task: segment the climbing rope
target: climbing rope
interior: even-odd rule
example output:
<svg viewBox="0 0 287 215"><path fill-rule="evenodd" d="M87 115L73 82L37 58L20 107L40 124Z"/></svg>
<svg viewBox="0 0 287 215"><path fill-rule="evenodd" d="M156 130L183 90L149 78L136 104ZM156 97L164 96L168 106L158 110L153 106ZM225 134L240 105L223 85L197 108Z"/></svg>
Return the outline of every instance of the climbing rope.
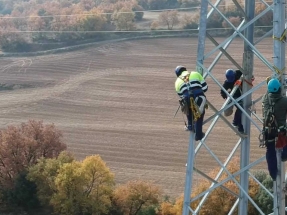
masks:
<svg viewBox="0 0 287 215"><path fill-rule="evenodd" d="M191 108L194 121L195 122L200 118L201 114L198 106L195 102L193 97L191 97L190 100Z"/></svg>

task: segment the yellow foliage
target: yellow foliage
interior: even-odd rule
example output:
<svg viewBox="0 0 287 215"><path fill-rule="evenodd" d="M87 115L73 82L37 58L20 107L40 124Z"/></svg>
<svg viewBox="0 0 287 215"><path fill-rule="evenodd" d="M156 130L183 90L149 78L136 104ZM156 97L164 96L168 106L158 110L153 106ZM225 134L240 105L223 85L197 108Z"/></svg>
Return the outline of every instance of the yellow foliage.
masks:
<svg viewBox="0 0 287 215"><path fill-rule="evenodd" d="M117 11L112 14L112 18L113 22L116 26L117 30L135 30L136 28L134 21L135 19L135 14L131 9L125 8L123 8L118 11Z"/></svg>
<svg viewBox="0 0 287 215"><path fill-rule="evenodd" d="M226 215L234 204L238 197L229 192L221 187L218 187L211 192L202 206L200 210L200 214L209 215ZM202 193L208 189L212 183L205 179L200 181L197 185L197 187L195 187L191 197L192 198ZM250 197L254 199L259 189L258 185L253 179L249 179L249 193ZM234 159L236 160L231 161L227 167L228 171L232 174L239 171L240 166L239 159ZM233 180L229 180L222 185L237 195L239 194L239 188ZM181 215L183 206L183 195L177 199L175 204L173 208L176 212L175 215ZM195 209L199 203L201 198L190 203L191 209ZM249 214L256 214L256 209L249 203L248 210ZM217 169L212 171L209 176L214 179L220 169ZM228 174L224 172L218 180L219 182L227 178ZM239 176L235 178L239 183Z"/></svg>
<svg viewBox="0 0 287 215"><path fill-rule="evenodd" d="M29 180L34 182L37 186L37 195L42 205L48 205L53 194L54 194L55 188L55 182L54 180L57 175L60 168L64 163L70 163L74 160L73 156L69 153L65 151L61 152L57 159L49 159L41 158L36 165L32 166L29 170L27 177Z"/></svg>
<svg viewBox="0 0 287 215"><path fill-rule="evenodd" d="M125 215L134 215L138 213L139 211L145 207L152 205L158 204L161 192L161 190L157 186L150 182L135 180L136 181L131 181L126 184L121 185L117 187L114 193L114 200L119 207L120 207Z"/></svg>
<svg viewBox="0 0 287 215"><path fill-rule="evenodd" d="M63 215L78 214L82 213L97 214L107 213L108 209L111 204L110 197L111 197L114 184L114 176L101 158L97 155L88 157L82 162L75 161L65 164L59 169L58 174L55 179L55 189L56 191L52 197L51 204L54 207L55 211Z"/></svg>
<svg viewBox="0 0 287 215"><path fill-rule="evenodd" d="M176 215L177 213L177 211L173 204L169 202L163 201L165 202L162 202L160 206L159 211L157 214L158 215Z"/></svg>
<svg viewBox="0 0 287 215"><path fill-rule="evenodd" d="M29 169L28 180L34 181L37 186L38 196L43 206L44 205L51 205L57 213L64 215L88 213L91 214L99 214L106 213L112 201L110 201L114 186L114 176L99 155L90 156L81 162L75 161L69 153L64 152L59 155L57 159L42 159L34 166Z"/></svg>

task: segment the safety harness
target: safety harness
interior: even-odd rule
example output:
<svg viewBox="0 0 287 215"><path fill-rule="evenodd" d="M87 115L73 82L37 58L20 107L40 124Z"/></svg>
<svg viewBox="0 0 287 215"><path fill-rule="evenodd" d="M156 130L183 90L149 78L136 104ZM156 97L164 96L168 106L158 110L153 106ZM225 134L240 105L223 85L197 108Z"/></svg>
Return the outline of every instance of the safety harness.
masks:
<svg viewBox="0 0 287 215"><path fill-rule="evenodd" d="M277 121L275 117L274 111L275 107L275 101L273 101L271 102L270 96L267 94L266 94L268 102L268 108L266 114L263 119L263 128L261 133L259 136L259 140L260 144L259 147L265 147L270 143L275 142L276 143L278 136L279 133L281 132L285 132L286 130L286 126L283 125L283 126L278 127L278 125Z"/></svg>
<svg viewBox="0 0 287 215"><path fill-rule="evenodd" d="M191 89L191 87L189 81L189 77L190 73L188 73L188 74L179 78L182 79L184 81L187 86L189 95L190 103L190 107L192 114L193 121L196 122L200 117L203 111L204 110L200 110L200 108L197 104L198 99L197 95L198 95L203 92L202 89ZM189 108L186 100L184 99L186 98L181 98L179 101L179 103L181 107L182 112L187 115L188 113L189 115ZM204 105L205 107L205 104Z"/></svg>

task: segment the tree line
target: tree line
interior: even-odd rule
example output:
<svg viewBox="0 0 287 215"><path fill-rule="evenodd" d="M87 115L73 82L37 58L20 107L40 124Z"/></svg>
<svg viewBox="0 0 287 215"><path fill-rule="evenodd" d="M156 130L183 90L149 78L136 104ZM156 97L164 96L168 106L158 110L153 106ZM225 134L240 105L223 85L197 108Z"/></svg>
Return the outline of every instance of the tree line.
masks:
<svg viewBox="0 0 287 215"><path fill-rule="evenodd" d="M17 0L0 0L0 14L2 14L0 21L0 43L3 51L20 51L18 50L28 51L28 44L32 42L63 42L87 39L92 38L100 38L108 36L105 34L95 33L95 31L136 30L135 22L141 20L144 14L143 10L155 10L169 8L174 8L199 4L199 0L188 0L184 1L180 0L105 0L27 0L23 1ZM21 31L31 31L31 33L21 33Z"/></svg>
<svg viewBox="0 0 287 215"><path fill-rule="evenodd" d="M50 49L62 46L73 45L79 41L88 40L97 41L116 38L120 37L137 36L137 30L146 30L146 34L161 34L164 32L150 32L150 30L164 29L173 30L174 28L181 29L197 29L199 21L199 9L193 8L201 3L199 0L27 0L23 1L17 0L0 0L0 45L2 50L8 52L19 52L36 51L40 49ZM236 28L245 15L234 5L230 5L225 2L219 7L221 11ZM232 33L233 31L225 20L220 16L218 12L214 12L207 23L207 28L219 28L222 35ZM255 33L263 33L271 29L273 14L270 10L256 22L256 28ZM147 29L140 29L137 24L143 19L146 10L163 10L168 9L164 11L159 11L157 19L153 21ZM257 2L256 7L256 15L264 10L268 7L264 3ZM239 4L244 8L244 0L238 0ZM189 10L181 10L188 13L180 13L181 8L189 8ZM121 32L130 31L132 33L126 33L116 34Z"/></svg>
<svg viewBox="0 0 287 215"><path fill-rule="evenodd" d="M115 176L99 155L91 155L80 161L76 159L67 149L67 145L63 141L63 134L52 124L45 124L41 121L30 120L17 126L10 126L0 131L0 214L29 214L46 215L50 214L61 215L182 215L183 197L182 195L174 200L164 194L161 187L151 181L135 180L122 184L115 184ZM234 181L230 180L223 184L227 190L220 187L212 191L201 208L201 213L207 215L211 214L226 215L238 198L228 191L239 194L239 190ZM249 195L260 207L265 214L272 212L273 208L273 200L253 179L249 179ZM266 172L255 172L255 177L272 192L273 181ZM196 183L191 198L208 189L211 184L208 180L203 179ZM239 171L239 160L235 158L226 168L232 173ZM257 210L249 203L248 215L258 214ZM191 202L191 208L195 209L201 199ZM208 174L213 179L218 172L214 170ZM225 173L220 176L219 181L223 180L228 177Z"/></svg>

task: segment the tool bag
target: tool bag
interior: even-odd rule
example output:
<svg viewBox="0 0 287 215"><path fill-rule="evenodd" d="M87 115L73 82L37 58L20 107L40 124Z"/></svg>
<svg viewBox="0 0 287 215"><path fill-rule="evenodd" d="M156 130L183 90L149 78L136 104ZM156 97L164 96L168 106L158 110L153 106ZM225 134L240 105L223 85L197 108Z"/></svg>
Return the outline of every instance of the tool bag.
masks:
<svg viewBox="0 0 287 215"><path fill-rule="evenodd" d="M186 99L187 98L181 98L179 101L180 106L182 113L186 114L184 115L189 115L189 108L188 103Z"/></svg>

